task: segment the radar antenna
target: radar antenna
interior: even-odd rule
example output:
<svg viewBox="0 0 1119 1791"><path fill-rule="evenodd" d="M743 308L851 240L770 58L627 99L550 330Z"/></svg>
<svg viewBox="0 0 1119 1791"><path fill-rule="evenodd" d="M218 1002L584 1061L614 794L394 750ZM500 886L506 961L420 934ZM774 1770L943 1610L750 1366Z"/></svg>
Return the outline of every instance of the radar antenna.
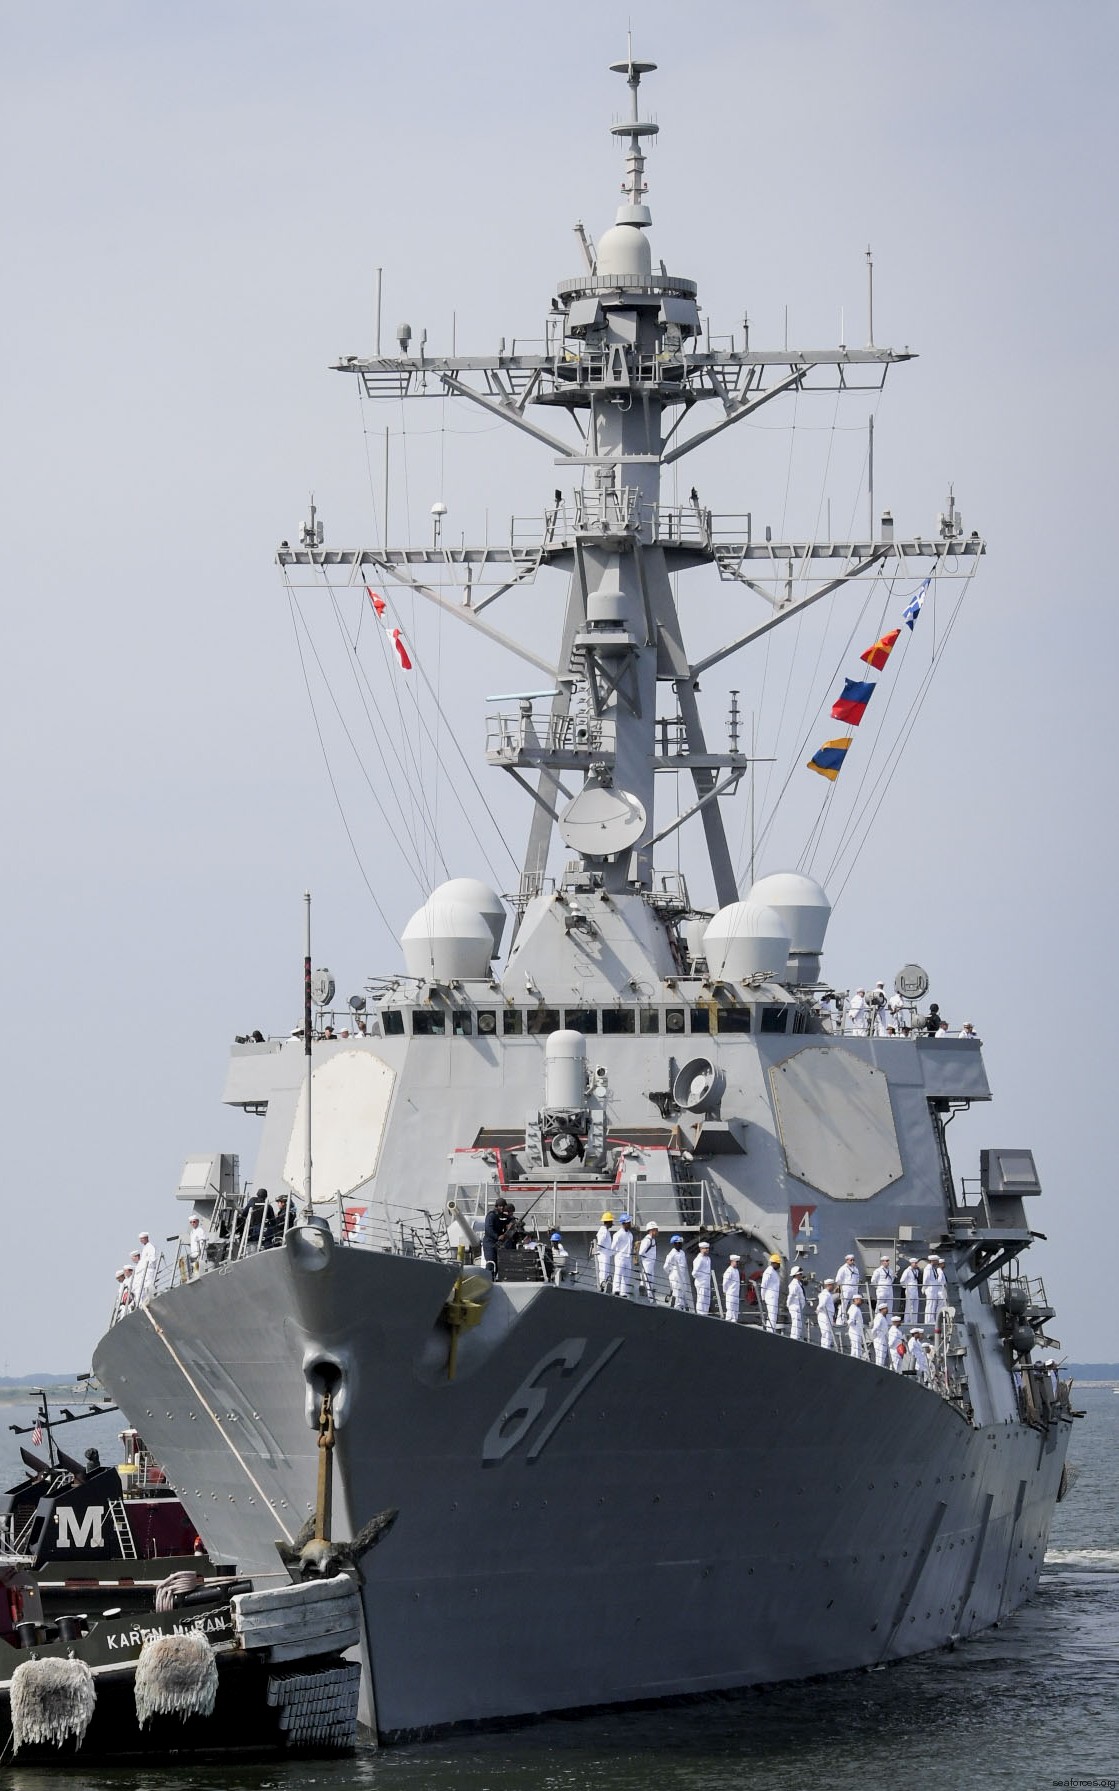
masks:
<svg viewBox="0 0 1119 1791"><path fill-rule="evenodd" d="M644 178L645 158L641 140L656 137L660 127L654 122L639 118L638 89L643 74L655 71L656 63L634 61L632 54L632 34L627 34L627 60L610 65L613 71L625 76L631 93L631 118L616 123L611 127L613 136L629 139L625 177L621 188L626 200L618 209L615 222L645 228L652 222L651 214L643 199L647 188Z"/></svg>

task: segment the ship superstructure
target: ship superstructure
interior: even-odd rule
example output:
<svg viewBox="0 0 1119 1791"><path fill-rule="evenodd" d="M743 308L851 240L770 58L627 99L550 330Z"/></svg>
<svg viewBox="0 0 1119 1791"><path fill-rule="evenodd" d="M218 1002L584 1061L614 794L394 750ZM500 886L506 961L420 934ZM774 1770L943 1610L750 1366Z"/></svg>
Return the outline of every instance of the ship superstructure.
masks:
<svg viewBox="0 0 1119 1791"><path fill-rule="evenodd" d="M664 502L663 469L763 406L797 391L875 387L908 351L713 349L702 333L695 285L652 261L639 90L650 63L618 63L630 91L622 204L579 276L561 281L540 351L483 357L380 356L341 363L371 397L465 397L545 444L578 482L556 493L535 543L354 549L328 547L315 517L278 557L286 577L401 583L523 655L548 688L507 699L487 718L487 756L533 798L522 880L507 906L485 883L458 877L437 888L403 930L404 969L335 1016L331 983L320 985L316 1040L290 1036L235 1045L224 1098L263 1118L254 1185L289 1196L282 1226L243 1203L228 1159L193 1159L179 1192L209 1223L209 1261L109 1330L96 1369L182 1489L208 1545L259 1571L299 1528L314 1491L314 1417L330 1398L345 1514L355 1531L373 1511L397 1508L398 1522L365 1571L368 1719L385 1738L461 1723L702 1692L890 1660L974 1632L1012 1610L1035 1586L1068 1441L1068 1389L1036 1360L1052 1312L1019 1265L1040 1185L1028 1150L986 1150L976 1179L957 1181L945 1143L950 1114L990 1096L979 1041L936 1036L921 1007L928 980L907 966L888 1029L882 1008L851 1032L823 971L828 895L803 873L774 872L740 896L720 805L750 768L733 714L725 752L710 749L696 700L699 675L802 609L887 563L955 577L983 552L950 505L931 538L902 539L885 516L859 541L725 537L699 502ZM851 1353L787 1335L793 1270L815 1305L826 1276L850 1255L864 1298L885 1258L892 1318L911 1320L901 1269L943 1260L920 1376ZM697 661L689 657L673 591L673 575L708 567L766 598L770 613ZM555 657L496 632L486 609L548 566L569 574L566 611ZM594 1245L605 1212L659 1238L656 1272L607 1294ZM704 913L657 852L693 814L701 817L717 908ZM699 1318L664 1272L669 1238L713 1259L713 1317ZM482 1221L507 1200L524 1247L482 1260ZM734 1259L743 1285L742 1323L721 1323L723 1276ZM782 1281L775 1323L757 1278L775 1265ZM658 797L683 772L693 793L675 814ZM617 1594L610 1570L626 1552L640 1567ZM554 880L548 873L555 831L570 857ZM313 1114L312 1201L306 1202L308 1115ZM794 596L791 569L813 574Z"/></svg>

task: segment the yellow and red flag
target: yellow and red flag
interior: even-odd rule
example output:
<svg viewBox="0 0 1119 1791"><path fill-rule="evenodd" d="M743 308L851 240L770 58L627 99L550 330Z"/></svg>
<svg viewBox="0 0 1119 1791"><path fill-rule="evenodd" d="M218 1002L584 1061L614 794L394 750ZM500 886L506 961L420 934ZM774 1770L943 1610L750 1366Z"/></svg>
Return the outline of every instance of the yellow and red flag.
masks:
<svg viewBox="0 0 1119 1791"><path fill-rule="evenodd" d="M869 648L861 654L860 658L874 669L879 670L883 669L900 635L900 629L895 629L885 634Z"/></svg>

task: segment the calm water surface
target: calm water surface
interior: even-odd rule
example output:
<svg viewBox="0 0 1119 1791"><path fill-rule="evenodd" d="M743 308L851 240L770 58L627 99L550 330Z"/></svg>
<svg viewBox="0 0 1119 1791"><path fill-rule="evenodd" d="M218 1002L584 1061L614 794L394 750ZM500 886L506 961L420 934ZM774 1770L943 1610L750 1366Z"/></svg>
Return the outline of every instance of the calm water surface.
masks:
<svg viewBox="0 0 1119 1791"><path fill-rule="evenodd" d="M344 1762L241 1767L48 1772L15 1767L0 1774L0 1784L15 1791L45 1791L62 1780L119 1791L391 1791L645 1791L725 1791L754 1785L775 1791L948 1791L975 1786L1037 1791L1075 1780L1119 1781L1119 1399L1112 1383L1082 1383L1073 1402L1088 1414L1076 1427L1070 1458L1082 1471L1074 1491L1057 1512L1041 1586L1034 1601L1005 1625L950 1652L808 1686L720 1697L670 1711L552 1721L514 1732L377 1752L371 1748ZM94 1420L82 1442L110 1443L113 1425ZM0 1455L5 1474L16 1450L4 1419Z"/></svg>

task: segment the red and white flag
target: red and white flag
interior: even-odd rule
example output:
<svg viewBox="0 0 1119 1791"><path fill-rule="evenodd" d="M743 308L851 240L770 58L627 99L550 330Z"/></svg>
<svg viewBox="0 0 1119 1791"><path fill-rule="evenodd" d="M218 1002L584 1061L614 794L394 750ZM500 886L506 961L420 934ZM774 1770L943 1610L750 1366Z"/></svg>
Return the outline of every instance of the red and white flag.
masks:
<svg viewBox="0 0 1119 1791"><path fill-rule="evenodd" d="M388 626L386 630L391 643L395 650L402 668L407 671L412 669L412 662L402 638L400 627Z"/></svg>
<svg viewBox="0 0 1119 1791"><path fill-rule="evenodd" d="M41 1422L37 1419L33 1429L31 1438L33 1446L38 1447L42 1445L43 1436Z"/></svg>
<svg viewBox="0 0 1119 1791"><path fill-rule="evenodd" d="M371 587L367 586L366 589L371 603L376 614L379 618L383 616L386 607L385 600L376 592Z"/></svg>

